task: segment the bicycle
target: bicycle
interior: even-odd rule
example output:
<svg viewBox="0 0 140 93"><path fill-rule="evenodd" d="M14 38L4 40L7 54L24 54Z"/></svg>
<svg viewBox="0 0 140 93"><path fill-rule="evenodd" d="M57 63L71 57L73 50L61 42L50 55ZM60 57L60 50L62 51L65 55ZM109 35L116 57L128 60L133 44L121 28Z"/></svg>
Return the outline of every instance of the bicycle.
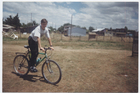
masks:
<svg viewBox="0 0 140 93"><path fill-rule="evenodd" d="M38 52L40 53L38 54L44 55L44 59L43 57L39 62L34 65L37 66L45 59L46 59L42 66L42 74L44 78L48 83L56 85L54 84L56 84L60 82L62 75L61 69L59 65L57 64L58 63L52 60L49 59L51 58L47 56L47 50L51 50L51 48L47 47L49 48L45 48L44 46L45 52L45 53ZM27 48L27 51L24 53L16 52L16 56L17 55L14 59L13 63L14 69L18 75L23 76L27 75L29 73L30 69L30 64L31 52L29 46L25 45L24 48Z"/></svg>

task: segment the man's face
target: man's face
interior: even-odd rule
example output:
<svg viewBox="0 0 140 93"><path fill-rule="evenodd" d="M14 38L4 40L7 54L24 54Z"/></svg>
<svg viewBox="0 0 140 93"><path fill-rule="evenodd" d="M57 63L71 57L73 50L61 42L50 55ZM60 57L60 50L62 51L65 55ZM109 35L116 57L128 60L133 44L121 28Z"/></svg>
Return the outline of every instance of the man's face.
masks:
<svg viewBox="0 0 140 93"><path fill-rule="evenodd" d="M41 23L41 26L43 30L44 30L47 25L47 23Z"/></svg>

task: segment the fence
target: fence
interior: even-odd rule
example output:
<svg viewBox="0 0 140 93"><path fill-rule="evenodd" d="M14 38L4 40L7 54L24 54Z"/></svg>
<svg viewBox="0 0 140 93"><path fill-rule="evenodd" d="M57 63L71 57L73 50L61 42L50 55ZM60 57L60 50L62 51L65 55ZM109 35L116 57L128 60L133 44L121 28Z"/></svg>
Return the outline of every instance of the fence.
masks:
<svg viewBox="0 0 140 93"><path fill-rule="evenodd" d="M132 53L132 56L137 55L138 55L138 32L135 32L133 38Z"/></svg>
<svg viewBox="0 0 140 93"><path fill-rule="evenodd" d="M110 36L98 36L98 35L94 38L96 39L92 39L90 40L103 41L107 41L120 42L132 43L133 41L133 37L124 37Z"/></svg>
<svg viewBox="0 0 140 93"><path fill-rule="evenodd" d="M84 36L73 36L72 35L71 40L69 36L64 36L63 34L55 33L51 33L50 36L52 40L58 41L62 40L63 41L90 41L88 42L97 41L106 41L117 42L132 43L133 43L133 37L123 37L109 36L98 36L100 35L93 36L93 38L90 37L90 40L88 35ZM20 38L28 38L29 34L25 35L22 34L21 37L20 36L20 34L15 34L18 35ZM46 36L45 35L41 38L45 40L46 40Z"/></svg>
<svg viewBox="0 0 140 93"><path fill-rule="evenodd" d="M52 39L57 40L72 41L70 40L75 41L106 41L119 42L132 43L133 41L133 37L123 37L109 36L103 36L95 35L97 36L94 35L90 37L88 36L90 35L82 36L73 36L72 35L71 40L69 36L64 36L63 34L53 33L52 32L51 37Z"/></svg>

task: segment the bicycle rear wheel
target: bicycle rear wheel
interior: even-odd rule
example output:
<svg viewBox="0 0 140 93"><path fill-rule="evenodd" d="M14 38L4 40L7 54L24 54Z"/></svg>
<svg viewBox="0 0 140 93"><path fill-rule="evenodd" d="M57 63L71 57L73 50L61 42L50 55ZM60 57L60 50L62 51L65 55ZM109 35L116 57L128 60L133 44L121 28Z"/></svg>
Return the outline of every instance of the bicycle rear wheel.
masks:
<svg viewBox="0 0 140 93"><path fill-rule="evenodd" d="M23 76L28 74L29 70L29 66L28 59L23 55L17 55L14 60L13 63L14 69L18 75L19 75Z"/></svg>
<svg viewBox="0 0 140 93"><path fill-rule="evenodd" d="M61 70L59 66L56 62L52 60L48 60L48 61L43 63L42 68L42 74L44 78L48 83L55 84L59 83L61 79L62 74Z"/></svg>

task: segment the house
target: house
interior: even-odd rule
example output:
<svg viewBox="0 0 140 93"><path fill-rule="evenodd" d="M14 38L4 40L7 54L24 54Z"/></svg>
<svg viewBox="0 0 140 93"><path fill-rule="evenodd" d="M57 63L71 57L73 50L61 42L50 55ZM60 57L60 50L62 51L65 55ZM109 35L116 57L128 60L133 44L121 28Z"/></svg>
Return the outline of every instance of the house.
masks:
<svg viewBox="0 0 140 93"><path fill-rule="evenodd" d="M104 30L105 32L106 28L99 28L91 31L93 32L91 33L95 33L101 36L105 35L104 34Z"/></svg>
<svg viewBox="0 0 140 93"><path fill-rule="evenodd" d="M115 32L115 36L120 37L125 37L126 35L126 33L122 32Z"/></svg>
<svg viewBox="0 0 140 93"><path fill-rule="evenodd" d="M97 30L96 34L106 36L112 36L125 37L127 32L125 28L120 28L114 29L110 29L104 28L106 29L101 29ZM96 31L95 29L94 31Z"/></svg>
<svg viewBox="0 0 140 93"><path fill-rule="evenodd" d="M100 28L98 29L92 30L93 33L95 33L99 31L102 31L106 28Z"/></svg>
<svg viewBox="0 0 140 93"><path fill-rule="evenodd" d="M114 36L114 31L116 30L111 29L107 29L107 27L104 31L104 36Z"/></svg>
<svg viewBox="0 0 140 93"><path fill-rule="evenodd" d="M20 30L22 33L26 33L24 32L29 33L31 33L37 26L36 24L36 26L24 27L26 28L21 27Z"/></svg>
<svg viewBox="0 0 140 93"><path fill-rule="evenodd" d="M133 37L133 34L129 32L127 32L126 37Z"/></svg>
<svg viewBox="0 0 140 93"><path fill-rule="evenodd" d="M79 27L74 26L73 25L71 30L71 25L67 25L69 26L65 26L64 29L64 35L67 36L86 36L86 30Z"/></svg>
<svg viewBox="0 0 140 93"><path fill-rule="evenodd" d="M96 38L97 34L92 32L89 32L89 35L88 40L93 38L94 40Z"/></svg>
<svg viewBox="0 0 140 93"><path fill-rule="evenodd" d="M118 30L118 28L114 30L114 35L118 37L125 37L127 32L125 28L119 28Z"/></svg>
<svg viewBox="0 0 140 93"><path fill-rule="evenodd" d="M3 31L7 32L11 30L14 30L15 28L15 27L5 24L3 24Z"/></svg>
<svg viewBox="0 0 140 93"><path fill-rule="evenodd" d="M63 32L65 36L68 36L68 31L71 27L75 27L76 26L68 25L66 26L64 26L64 32Z"/></svg>
<svg viewBox="0 0 140 93"><path fill-rule="evenodd" d="M110 31L105 31L104 34L104 36L113 36L114 32Z"/></svg>
<svg viewBox="0 0 140 93"><path fill-rule="evenodd" d="M3 32L2 30L3 36L7 36L14 39L18 39L18 36L15 34L14 34L13 30L14 32L15 27L5 24L3 24Z"/></svg>

